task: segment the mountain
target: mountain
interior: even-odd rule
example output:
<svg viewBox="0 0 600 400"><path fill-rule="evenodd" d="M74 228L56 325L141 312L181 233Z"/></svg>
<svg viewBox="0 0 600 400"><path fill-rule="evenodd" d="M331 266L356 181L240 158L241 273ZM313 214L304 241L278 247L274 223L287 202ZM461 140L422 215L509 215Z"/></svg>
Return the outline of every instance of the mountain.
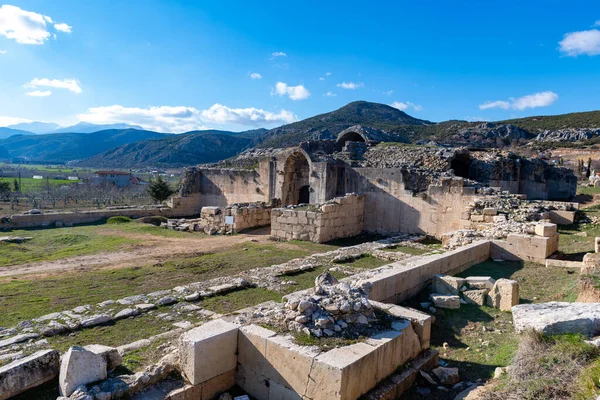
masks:
<svg viewBox="0 0 600 400"><path fill-rule="evenodd" d="M8 126L8 128L23 130L37 134L44 134L53 132L62 127L55 123L39 122L35 121L33 122L21 123Z"/></svg>
<svg viewBox="0 0 600 400"><path fill-rule="evenodd" d="M143 128L139 126L122 123L112 124L107 124L101 125L82 122L78 123L78 124L54 130L52 133L91 133L99 131L108 130L117 130L132 129L143 130Z"/></svg>
<svg viewBox="0 0 600 400"><path fill-rule="evenodd" d="M195 131L177 135L170 135L161 139L149 140L126 144L109 150L79 162L78 165L110 168L156 167L177 167L216 162L236 155L250 146L254 138L266 132L265 128L237 133L233 132L212 130L204 131Z"/></svg>
<svg viewBox="0 0 600 400"><path fill-rule="evenodd" d="M348 104L337 110L269 130L258 138L254 143L260 147L283 147L296 145L303 141L321 139L334 139L338 133L349 127L359 124L365 126L389 131L398 126L427 126L433 124L429 121L423 120L412 117L404 112L387 105L362 101L357 101Z"/></svg>
<svg viewBox="0 0 600 400"><path fill-rule="evenodd" d="M57 133L41 135L19 135L0 140L0 145L8 151L10 158L22 157L28 160L36 162L65 162L87 158L117 146L150 139L158 139L171 135L156 132L133 129L112 129L89 133Z"/></svg>
<svg viewBox="0 0 600 400"><path fill-rule="evenodd" d="M22 130L6 127L0 127L0 139L3 139L8 138L15 135L33 135L34 133L28 131Z"/></svg>

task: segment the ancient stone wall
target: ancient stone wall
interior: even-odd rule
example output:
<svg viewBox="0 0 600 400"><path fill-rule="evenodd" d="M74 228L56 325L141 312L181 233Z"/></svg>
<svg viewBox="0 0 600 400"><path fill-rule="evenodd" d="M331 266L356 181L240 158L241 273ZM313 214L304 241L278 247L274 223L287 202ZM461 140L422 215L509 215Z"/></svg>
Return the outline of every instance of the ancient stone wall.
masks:
<svg viewBox="0 0 600 400"><path fill-rule="evenodd" d="M411 190L407 190L406 175L415 179L408 185L422 185L419 179L411 174L403 174L402 169L355 168L345 171L345 178L347 191L365 194L365 230L382 234L399 232L406 233L425 233L430 235L439 236L446 232L458 229L460 225L460 213L472 198L475 193L475 188L463 187L463 178L448 178L443 180L438 184L428 186L427 191L416 194Z"/></svg>
<svg viewBox="0 0 600 400"><path fill-rule="evenodd" d="M199 204L201 207L206 206L212 206L225 207L234 203L269 202L268 182L269 172L262 169L266 166L262 165L255 169L223 169L207 168L199 170L199 191L201 194L199 198Z"/></svg>
<svg viewBox="0 0 600 400"><path fill-rule="evenodd" d="M229 208L211 207L203 207L201 213L199 221L200 228L206 233L212 234L217 233L236 233L250 228L271 225L271 208L261 204L248 204L250 205L227 207ZM234 217L232 226L225 223L228 216Z"/></svg>
<svg viewBox="0 0 600 400"><path fill-rule="evenodd" d="M362 232L364 223L365 197L361 195L351 194L334 199L323 205L297 209L273 209L271 216L271 236L285 240L303 240L321 243L340 238L356 236Z"/></svg>

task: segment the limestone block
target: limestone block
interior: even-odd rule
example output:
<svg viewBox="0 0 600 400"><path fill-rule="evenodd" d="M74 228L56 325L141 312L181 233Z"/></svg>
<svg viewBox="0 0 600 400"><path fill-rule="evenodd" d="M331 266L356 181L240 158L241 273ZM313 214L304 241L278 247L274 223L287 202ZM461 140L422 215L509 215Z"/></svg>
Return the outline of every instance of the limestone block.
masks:
<svg viewBox="0 0 600 400"><path fill-rule="evenodd" d="M550 237L554 236L557 232L557 225L552 223L537 223L535 226L535 234L539 236L546 237Z"/></svg>
<svg viewBox="0 0 600 400"><path fill-rule="evenodd" d="M519 303L519 285L517 281L502 278L497 280L487 298L487 306L498 308L502 311L511 311L511 308Z"/></svg>
<svg viewBox="0 0 600 400"><path fill-rule="evenodd" d="M386 331L372 336L364 342L377 348L376 377L376 381L379 382L393 373L399 366L403 364L403 350L406 350L403 345L404 333L403 331L407 328L413 329L412 328L407 320L406 323L401 331L396 330ZM417 345L420 351L420 346L417 338Z"/></svg>
<svg viewBox="0 0 600 400"><path fill-rule="evenodd" d="M390 307L387 311L390 315L397 317L406 319L410 321L414 331L418 336L422 349L426 349L429 348L431 331L432 317L429 315L414 309L395 305Z"/></svg>
<svg viewBox="0 0 600 400"><path fill-rule="evenodd" d="M485 219L484 215L474 214L472 214L471 217L471 221L476 222L484 222Z"/></svg>
<svg viewBox="0 0 600 400"><path fill-rule="evenodd" d="M203 382L234 369L237 364L237 346L239 325L219 319L210 322L184 333L180 338L179 346L182 372L191 384L195 385Z"/></svg>
<svg viewBox="0 0 600 400"><path fill-rule="evenodd" d="M463 292L464 297L467 302L468 303L477 305L482 306L486 304L487 295L489 291L488 289L483 289L479 290L470 290Z"/></svg>
<svg viewBox="0 0 600 400"><path fill-rule="evenodd" d="M67 397L71 395L78 386L85 385L98 381L103 380L107 378L107 365L105 359L100 355L96 354L81 347L72 346L63 356L60 368L59 379L59 387L61 395Z"/></svg>
<svg viewBox="0 0 600 400"><path fill-rule="evenodd" d="M251 369L258 372L264 371L266 368L266 354L267 338L275 336L277 334L272 331L256 325L250 325L239 328L238 336L238 363L248 369Z"/></svg>
<svg viewBox="0 0 600 400"><path fill-rule="evenodd" d="M467 280L463 278L460 278L447 275L433 275L433 284L432 292L439 294L450 294L454 295L459 293L459 289L466 284Z"/></svg>
<svg viewBox="0 0 600 400"><path fill-rule="evenodd" d="M271 384L270 380L264 375L251 369L247 368L242 364L240 364L237 369L236 376L236 383L246 392L256 399L269 399L269 388Z"/></svg>
<svg viewBox="0 0 600 400"><path fill-rule="evenodd" d="M236 369L231 370L226 372L209 379L202 384L202 394L201 399L216 399L221 394L227 391L236 385Z"/></svg>
<svg viewBox="0 0 600 400"><path fill-rule="evenodd" d="M491 208L484 208L483 211L483 215L492 216L498 215L496 214L498 213L497 209Z"/></svg>
<svg viewBox="0 0 600 400"><path fill-rule="evenodd" d="M308 379L314 359L318 353L316 348L297 345L291 337L275 336L266 338L266 356L267 366L265 370L265 374L270 380L287 387L298 393L303 393L308 383Z"/></svg>
<svg viewBox="0 0 600 400"><path fill-rule="evenodd" d="M575 333L587 336L597 336L600 332L600 303L579 303L557 302L547 302L549 303L531 304L525 304L517 305L512 308L513 321L515 329L519 333L529 329L548 335L564 334Z"/></svg>
<svg viewBox="0 0 600 400"><path fill-rule="evenodd" d="M107 370L111 371L118 367L122 365L122 358L117 349L117 348L102 345L98 344L88 345L83 348L103 357L107 365Z"/></svg>
<svg viewBox="0 0 600 400"><path fill-rule="evenodd" d="M549 212L550 220L554 223L558 225L569 225L574 223L575 215L575 211L567 211L553 210Z"/></svg>
<svg viewBox="0 0 600 400"><path fill-rule="evenodd" d="M460 309L460 297L457 295L448 295L432 294L431 297L435 307L447 309Z"/></svg>
<svg viewBox="0 0 600 400"><path fill-rule="evenodd" d="M355 344L334 349L320 355L315 358L306 390L305 397L316 400L324 400L335 399L344 400L357 399L376 385L377 364L378 360L377 348L364 343Z"/></svg>
<svg viewBox="0 0 600 400"><path fill-rule="evenodd" d="M459 382L460 378L459 377L459 372L458 368L452 368L438 367L432 370L433 374L437 377L442 384L447 385L453 385Z"/></svg>
<svg viewBox="0 0 600 400"><path fill-rule="evenodd" d="M589 275L596 274L600 272L600 253L588 253L584 255L582 266L580 273L584 275Z"/></svg>
<svg viewBox="0 0 600 400"><path fill-rule="evenodd" d="M466 278L467 283L472 287L476 288L477 289L486 289L490 290L492 289L495 282L495 281L492 277L486 276L471 276Z"/></svg>
<svg viewBox="0 0 600 400"><path fill-rule="evenodd" d="M0 400L4 400L42 384L55 378L59 372L59 353L55 350L42 350L31 355L0 367Z"/></svg>

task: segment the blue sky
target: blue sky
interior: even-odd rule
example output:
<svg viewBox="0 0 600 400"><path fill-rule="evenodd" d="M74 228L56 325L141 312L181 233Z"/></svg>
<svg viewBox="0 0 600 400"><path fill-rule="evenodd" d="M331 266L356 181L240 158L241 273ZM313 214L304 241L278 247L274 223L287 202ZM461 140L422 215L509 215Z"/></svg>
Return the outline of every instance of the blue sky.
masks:
<svg viewBox="0 0 600 400"><path fill-rule="evenodd" d="M416 117L436 121L452 119L492 120L598 109L600 104L600 1L389 1L385 2L263 1L172 1L12 0L0 4L0 126L27 120L50 121L65 125L84 121L96 123L126 122L156 130L180 132L193 129L214 128L237 130L276 126L339 108L353 100L365 100L393 105Z"/></svg>

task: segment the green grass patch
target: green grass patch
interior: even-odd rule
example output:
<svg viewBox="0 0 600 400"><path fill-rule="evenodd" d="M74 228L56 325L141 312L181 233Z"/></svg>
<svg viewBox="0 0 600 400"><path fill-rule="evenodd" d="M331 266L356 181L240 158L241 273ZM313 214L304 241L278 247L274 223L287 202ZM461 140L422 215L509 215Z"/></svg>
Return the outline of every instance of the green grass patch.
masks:
<svg viewBox="0 0 600 400"><path fill-rule="evenodd" d="M214 312L225 314L233 312L241 309L268 301L275 301L280 302L282 295L279 293L262 288L247 288L245 289L237 290L226 294L207 298L202 300L200 304L202 307Z"/></svg>
<svg viewBox="0 0 600 400"><path fill-rule="evenodd" d="M389 248L383 249L386 251L395 252L399 252L412 255L421 255L429 252L433 250L429 249L424 249L416 248L405 246L395 246Z"/></svg>
<svg viewBox="0 0 600 400"><path fill-rule="evenodd" d="M577 190L577 194L592 195L596 194L600 194L600 187L578 187Z"/></svg>
<svg viewBox="0 0 600 400"><path fill-rule="evenodd" d="M279 264L295 258L310 255L310 251L299 249L278 248L276 244L265 244L243 243L223 252L179 259L148 266L71 273L63 275L36 279L16 278L6 282L0 282L0 299L4 312L0 319L0 326L11 326L22 320L34 318L48 313L70 309L83 304L93 304L109 299L113 299L165 289L192 282L201 281L224 276L230 276L245 270Z"/></svg>

